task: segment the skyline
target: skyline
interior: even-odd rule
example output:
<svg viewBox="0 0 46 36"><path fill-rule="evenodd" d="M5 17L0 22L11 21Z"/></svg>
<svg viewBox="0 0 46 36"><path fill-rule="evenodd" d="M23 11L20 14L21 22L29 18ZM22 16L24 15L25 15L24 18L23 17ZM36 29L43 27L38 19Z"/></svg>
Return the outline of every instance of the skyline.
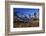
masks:
<svg viewBox="0 0 46 36"><path fill-rule="evenodd" d="M13 8L14 16L16 16L16 14L21 17L23 17L27 16L29 19L29 14L32 16L35 12L38 17L39 15L39 9L31 8Z"/></svg>

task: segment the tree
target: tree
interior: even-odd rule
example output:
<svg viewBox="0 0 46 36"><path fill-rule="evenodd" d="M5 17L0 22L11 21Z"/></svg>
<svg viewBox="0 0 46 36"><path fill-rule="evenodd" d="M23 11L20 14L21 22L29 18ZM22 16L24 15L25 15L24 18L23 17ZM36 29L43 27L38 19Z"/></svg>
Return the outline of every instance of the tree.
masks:
<svg viewBox="0 0 46 36"><path fill-rule="evenodd" d="M31 22L32 21L31 14L29 14L29 22Z"/></svg>
<svg viewBox="0 0 46 36"><path fill-rule="evenodd" d="M27 16L25 16L25 20L23 21L28 22L28 20Z"/></svg>
<svg viewBox="0 0 46 36"><path fill-rule="evenodd" d="M29 14L29 18L31 18L31 14Z"/></svg>
<svg viewBox="0 0 46 36"><path fill-rule="evenodd" d="M27 20L27 16L25 16L25 20Z"/></svg>
<svg viewBox="0 0 46 36"><path fill-rule="evenodd" d="M35 19L37 14L35 11L34 13Z"/></svg>

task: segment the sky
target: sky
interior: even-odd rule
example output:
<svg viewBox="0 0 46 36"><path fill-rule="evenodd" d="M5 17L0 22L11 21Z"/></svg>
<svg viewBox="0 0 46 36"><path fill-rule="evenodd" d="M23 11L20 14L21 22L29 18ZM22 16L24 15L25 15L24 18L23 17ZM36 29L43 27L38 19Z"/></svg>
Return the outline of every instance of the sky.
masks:
<svg viewBox="0 0 46 36"><path fill-rule="evenodd" d="M38 17L39 13L39 9L37 8L38 9L34 8L13 8L14 15L15 17L15 13L16 14L21 17L27 16L28 18L30 13L30 15L31 15L35 13L35 11Z"/></svg>

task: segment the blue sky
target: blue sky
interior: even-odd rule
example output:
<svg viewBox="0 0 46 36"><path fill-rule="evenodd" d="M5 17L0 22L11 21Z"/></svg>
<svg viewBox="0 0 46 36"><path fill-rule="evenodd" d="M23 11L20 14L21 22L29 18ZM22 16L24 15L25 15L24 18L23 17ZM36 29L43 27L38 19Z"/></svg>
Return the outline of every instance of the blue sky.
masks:
<svg viewBox="0 0 46 36"><path fill-rule="evenodd" d="M31 8L13 8L14 14L15 15L16 14L20 16L27 16L27 18L30 13L30 15L33 14L35 11L38 15L39 13L39 9Z"/></svg>

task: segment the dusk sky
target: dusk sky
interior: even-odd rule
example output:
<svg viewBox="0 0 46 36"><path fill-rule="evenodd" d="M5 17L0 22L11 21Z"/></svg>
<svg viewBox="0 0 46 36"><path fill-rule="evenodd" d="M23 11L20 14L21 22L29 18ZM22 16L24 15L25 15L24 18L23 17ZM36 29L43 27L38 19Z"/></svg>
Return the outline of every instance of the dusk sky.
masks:
<svg viewBox="0 0 46 36"><path fill-rule="evenodd" d="M39 12L39 9L31 8L14 8L13 10L14 12L14 16L17 12L17 15L25 17L23 16L25 16L29 17L29 13L31 15L35 12L36 12L38 16Z"/></svg>

